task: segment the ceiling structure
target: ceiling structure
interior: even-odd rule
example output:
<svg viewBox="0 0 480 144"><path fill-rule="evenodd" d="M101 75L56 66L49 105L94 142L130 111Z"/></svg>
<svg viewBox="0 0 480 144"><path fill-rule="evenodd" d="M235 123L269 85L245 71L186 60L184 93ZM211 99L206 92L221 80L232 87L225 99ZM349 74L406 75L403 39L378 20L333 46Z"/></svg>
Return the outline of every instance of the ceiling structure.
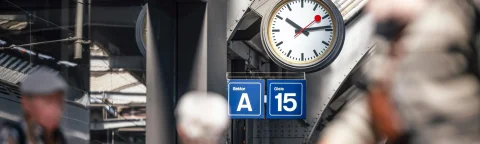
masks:
<svg viewBox="0 0 480 144"><path fill-rule="evenodd" d="M0 79L15 84L22 81L27 75L41 65L49 67L53 70L58 71L69 79L69 83L75 87L73 91L83 91L83 97L91 91L91 98L78 97L77 100L92 109L90 118L95 118L99 110L109 113L105 118L100 111L101 119L91 122L90 128L94 130L90 133L101 137L92 136L91 140L100 139L105 142L105 137L110 137L104 131L113 131L117 134L114 138L124 142L141 140L145 132L140 129L144 128L146 92L144 76L144 61L135 41L135 29L138 13L145 3L141 1L121 0L92 0L91 6L85 6L83 40L90 40L92 48L84 47L84 59L78 60L73 60L73 41L65 42L56 41L69 38L74 36L75 14L76 1L54 0L42 0L38 1L22 0L2 0L0 4L0 41L7 44L2 46L19 45L35 43L50 42L39 45L22 47L26 50L48 56L55 59L65 61L61 63L47 59L32 58L32 56L17 50L0 50L0 73L4 74ZM78 67L64 67L67 61L78 64ZM88 0L84 0L85 4L88 4ZM90 67L93 71L89 72Z"/></svg>

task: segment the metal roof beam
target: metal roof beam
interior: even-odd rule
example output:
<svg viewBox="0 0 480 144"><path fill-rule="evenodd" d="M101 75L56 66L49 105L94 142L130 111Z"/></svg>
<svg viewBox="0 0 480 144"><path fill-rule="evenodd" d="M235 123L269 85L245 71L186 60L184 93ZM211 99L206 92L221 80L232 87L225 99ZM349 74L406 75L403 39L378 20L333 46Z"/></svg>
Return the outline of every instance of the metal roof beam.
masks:
<svg viewBox="0 0 480 144"><path fill-rule="evenodd" d="M106 106L119 107L146 107L146 103L130 103L128 104L91 104L87 107L102 107L102 108Z"/></svg>
<svg viewBox="0 0 480 144"><path fill-rule="evenodd" d="M113 56L109 57L91 57L90 64L91 62L91 71L106 71L112 69L121 69L129 71L145 71L145 57L141 56Z"/></svg>
<svg viewBox="0 0 480 144"><path fill-rule="evenodd" d="M312 143L318 134L316 130L317 127L322 125L321 121L323 112L328 108L330 103L335 95L339 94L341 86L345 82L347 77L352 74L353 70L362 62L360 62L374 46L374 42L368 40L370 33L365 32L372 32L372 17L364 16L354 23L353 22L346 31L345 43L339 56L330 66L323 70L318 72L307 74L307 79L321 79L321 81L310 81L309 86L307 86L307 94L312 95L316 97L310 97L309 101L307 101L307 122L312 127L308 127L304 141L306 143ZM314 87L319 85L322 87Z"/></svg>
<svg viewBox="0 0 480 144"><path fill-rule="evenodd" d="M146 123L146 120L144 119L106 119L106 120L98 122L91 122L90 126L90 130L98 130L115 129L121 128L138 127L145 127Z"/></svg>
<svg viewBox="0 0 480 144"><path fill-rule="evenodd" d="M228 52L233 58L231 59L244 59L248 65L248 68L252 69L256 69L260 71L266 71L268 67L267 65L263 65L268 61L264 56L259 53L246 42L242 41L232 41L230 45L229 47L228 45Z"/></svg>
<svg viewBox="0 0 480 144"><path fill-rule="evenodd" d="M113 56L109 58L111 66L109 67L113 68L124 69L130 71L145 71L146 69L145 57L143 56Z"/></svg>

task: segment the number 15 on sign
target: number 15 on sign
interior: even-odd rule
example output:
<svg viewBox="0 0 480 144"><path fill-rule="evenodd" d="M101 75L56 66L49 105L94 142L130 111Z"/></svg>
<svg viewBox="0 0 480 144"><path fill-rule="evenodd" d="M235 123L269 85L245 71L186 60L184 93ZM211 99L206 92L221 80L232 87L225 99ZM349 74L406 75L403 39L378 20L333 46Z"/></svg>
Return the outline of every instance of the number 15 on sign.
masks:
<svg viewBox="0 0 480 144"><path fill-rule="evenodd" d="M304 119L306 116L306 93L305 95L306 87L306 80L267 80L267 99L268 97L267 106L267 119Z"/></svg>
<svg viewBox="0 0 480 144"><path fill-rule="evenodd" d="M286 93L285 92L284 97L282 102L282 93L278 93L275 97L278 103L277 105L278 107L278 111L280 112L284 110L288 112L291 112L297 109L297 101L295 99L296 93ZM285 106L289 103L293 104L292 105L291 107ZM284 103L285 105L283 105Z"/></svg>

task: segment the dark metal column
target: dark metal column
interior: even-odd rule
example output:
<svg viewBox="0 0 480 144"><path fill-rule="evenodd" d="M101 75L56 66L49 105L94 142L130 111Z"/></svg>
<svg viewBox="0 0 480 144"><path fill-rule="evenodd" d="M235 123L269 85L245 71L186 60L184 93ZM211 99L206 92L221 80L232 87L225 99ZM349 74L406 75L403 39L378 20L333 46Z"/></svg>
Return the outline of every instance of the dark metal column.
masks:
<svg viewBox="0 0 480 144"><path fill-rule="evenodd" d="M247 138L245 129L247 120L232 120L231 129L231 144L243 144L243 142L246 142L246 138ZM233 59L231 63L232 71L233 72L246 72L246 61L243 59Z"/></svg>
<svg viewBox="0 0 480 144"><path fill-rule="evenodd" d="M233 59L231 63L232 70L230 71L235 72L246 72L246 61L243 59Z"/></svg>
<svg viewBox="0 0 480 144"><path fill-rule="evenodd" d="M61 3L62 12L60 15L61 26L62 26L66 27L70 25L70 1L62 1ZM68 61L70 57L69 56L71 52L71 43L62 43L61 46L61 60ZM66 81L69 82L69 73L68 68L64 67L62 67L61 70L62 73L61 73ZM73 36L71 32L64 30L62 30L60 36L60 38L64 38L71 37Z"/></svg>
<svg viewBox="0 0 480 144"><path fill-rule="evenodd" d="M146 144L153 144L163 143L168 144L174 144L176 136L174 113L175 83L175 71L176 67L175 54L176 22L176 6L174 2L165 0L163 1L149 0L147 16L146 64L147 104L147 114L148 116L146 124Z"/></svg>
<svg viewBox="0 0 480 144"><path fill-rule="evenodd" d="M226 9L227 5L226 0L208 0L207 6L208 36L207 40L208 52L207 50L208 56L207 66L208 70L207 78L208 84L208 91L213 91L225 95L226 93L226 80L227 60L227 56L226 27Z"/></svg>
<svg viewBox="0 0 480 144"><path fill-rule="evenodd" d="M177 9L178 10L177 17L177 57L177 98L179 98L188 91L195 90L201 90L205 91L207 86L207 37L207 24L205 12L206 10L206 3L200 1L196 2L177 2Z"/></svg>
<svg viewBox="0 0 480 144"><path fill-rule="evenodd" d="M207 5L207 28L208 32L207 43L207 56L208 54L207 63L207 83L208 81L207 90L214 92L224 95L226 95L226 83L227 61L227 53L226 30L227 26L226 21L226 17L227 9L226 11L227 4L227 0L208 0ZM225 143L226 139L226 135L224 138L219 141L219 143Z"/></svg>

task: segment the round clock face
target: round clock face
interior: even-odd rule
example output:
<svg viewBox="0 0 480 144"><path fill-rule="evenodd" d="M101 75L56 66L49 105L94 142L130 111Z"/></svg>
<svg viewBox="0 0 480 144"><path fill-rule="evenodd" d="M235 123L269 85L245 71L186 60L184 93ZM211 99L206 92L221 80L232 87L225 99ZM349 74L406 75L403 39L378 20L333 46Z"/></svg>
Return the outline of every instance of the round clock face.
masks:
<svg viewBox="0 0 480 144"><path fill-rule="evenodd" d="M281 0L272 9L268 17L264 18L262 25L262 39L267 52L274 61L281 66L289 70L294 71L310 72L319 70L329 65L338 55L343 44L344 36L344 26L342 16L334 4L327 0Z"/></svg>

